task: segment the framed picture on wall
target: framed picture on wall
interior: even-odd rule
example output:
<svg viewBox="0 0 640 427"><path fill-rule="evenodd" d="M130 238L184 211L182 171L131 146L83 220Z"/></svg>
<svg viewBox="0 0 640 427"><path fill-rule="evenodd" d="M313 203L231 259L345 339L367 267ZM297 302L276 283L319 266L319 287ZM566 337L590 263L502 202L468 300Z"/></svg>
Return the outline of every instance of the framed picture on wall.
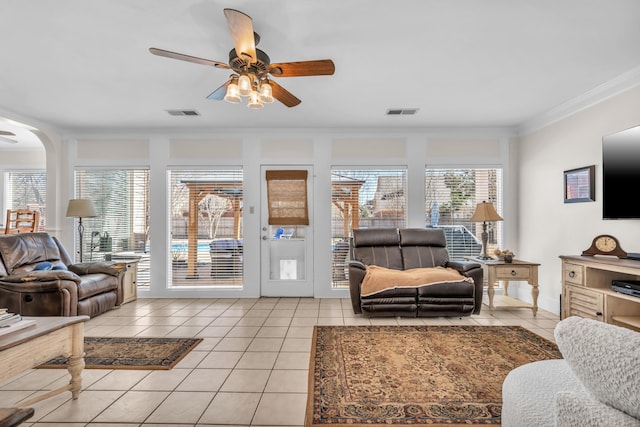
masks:
<svg viewBox="0 0 640 427"><path fill-rule="evenodd" d="M595 165L564 171L564 203L589 202L595 201Z"/></svg>

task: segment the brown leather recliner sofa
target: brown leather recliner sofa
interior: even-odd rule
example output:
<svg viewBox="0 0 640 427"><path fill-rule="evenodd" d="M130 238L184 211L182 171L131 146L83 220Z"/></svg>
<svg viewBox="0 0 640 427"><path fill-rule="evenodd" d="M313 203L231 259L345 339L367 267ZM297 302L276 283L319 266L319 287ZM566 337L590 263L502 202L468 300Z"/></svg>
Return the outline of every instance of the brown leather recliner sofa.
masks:
<svg viewBox="0 0 640 427"><path fill-rule="evenodd" d="M69 254L56 238L46 233L35 232L0 236L0 307L7 308L12 312L28 316L67 316L86 315L93 317L122 304L123 288L125 265L112 262L96 262L73 264Z"/></svg>
<svg viewBox="0 0 640 427"><path fill-rule="evenodd" d="M480 263L450 260L444 232L439 229L420 229L373 228L369 229L354 229L352 243L352 260L349 264L349 279L351 302L355 313L363 313L369 316L399 316L410 317L467 316L480 313L482 301L483 285L483 271ZM390 283L388 289L364 297L361 292L362 284L369 265L376 265L390 269L401 270L421 268L444 267L459 271L463 276L470 277L473 281L466 281L429 284L424 286L404 287Z"/></svg>

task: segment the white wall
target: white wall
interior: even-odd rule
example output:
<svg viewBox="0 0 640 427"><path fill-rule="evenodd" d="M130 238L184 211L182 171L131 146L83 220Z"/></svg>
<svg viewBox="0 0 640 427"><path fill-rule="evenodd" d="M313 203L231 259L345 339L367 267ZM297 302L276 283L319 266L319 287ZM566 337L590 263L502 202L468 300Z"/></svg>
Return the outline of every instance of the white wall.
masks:
<svg viewBox="0 0 640 427"><path fill-rule="evenodd" d="M640 252L640 220L602 220L602 137L640 124L640 86L639 86L520 138L518 201L519 222L517 233L519 242L517 254L520 258L539 263L540 307L559 312L559 296L561 292L561 262L558 255L578 255L589 247L594 237L600 234L612 234L618 238L623 249L629 252ZM563 171L590 165L596 165L596 183L595 202L575 203L564 204ZM521 286L519 296L524 299L530 298L528 290ZM625 189L634 194L635 188ZM630 203L639 203L631 197Z"/></svg>
<svg viewBox="0 0 640 427"><path fill-rule="evenodd" d="M166 170L171 167L241 166L245 175L244 206L256 207L254 215L244 210L245 265L254 267L245 269L246 296L258 296L259 289L260 195L260 165L312 165L314 172L314 269L315 297L347 297L347 290L334 291L330 289L331 255L327 249L330 245L330 172L332 167L371 165L407 167L410 202L408 209L408 225L414 227L424 227L424 168L441 166L452 167L503 167L505 171L505 239L515 239L513 225L517 216L513 184L518 181L512 172L513 132L508 129L407 130L407 131L260 129L256 130L225 130L217 132L147 133L105 133L65 135L52 152L59 170L64 170L63 176L57 178L57 200L48 199L48 209L58 212L59 223L50 227L62 240L67 248L72 248L74 237L73 220L64 218L66 203L73 193L73 170L78 167L149 167L151 175L151 250L152 289L146 296L160 297L177 296L175 291L165 290L167 257ZM221 296L216 290L202 293L180 291L182 297Z"/></svg>

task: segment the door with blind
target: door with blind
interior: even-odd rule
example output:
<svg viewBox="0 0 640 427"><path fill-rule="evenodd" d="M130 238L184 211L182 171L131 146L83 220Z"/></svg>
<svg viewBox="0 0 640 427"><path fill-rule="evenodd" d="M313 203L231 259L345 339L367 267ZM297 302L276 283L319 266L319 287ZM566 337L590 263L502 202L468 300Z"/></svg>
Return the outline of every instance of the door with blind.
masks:
<svg viewBox="0 0 640 427"><path fill-rule="evenodd" d="M312 204L313 200L312 187L313 170L311 166L261 166L262 183L261 220L261 296L282 296L297 297L313 296L313 233Z"/></svg>

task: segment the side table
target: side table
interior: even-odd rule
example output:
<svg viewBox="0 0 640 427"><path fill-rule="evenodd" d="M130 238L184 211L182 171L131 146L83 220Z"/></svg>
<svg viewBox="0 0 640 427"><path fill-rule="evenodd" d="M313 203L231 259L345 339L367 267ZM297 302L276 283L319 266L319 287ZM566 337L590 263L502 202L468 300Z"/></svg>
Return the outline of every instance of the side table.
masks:
<svg viewBox="0 0 640 427"><path fill-rule="evenodd" d="M126 268L123 280L123 293L122 304L137 300L137 268L140 257L127 254L113 254L111 259L124 264Z"/></svg>
<svg viewBox="0 0 640 427"><path fill-rule="evenodd" d="M538 284L538 268L540 264L514 259L512 263L508 263L503 260L491 259L485 260L474 257L465 257L466 260L480 263L483 268L485 277L487 277L487 289L489 308L491 314L497 308L531 308L534 317L536 316L538 308L537 302L539 293ZM532 304L513 298L508 296L508 285L509 281L527 281L531 286L532 300ZM504 295L500 295L496 296L494 287L498 281L502 281L504 288Z"/></svg>

